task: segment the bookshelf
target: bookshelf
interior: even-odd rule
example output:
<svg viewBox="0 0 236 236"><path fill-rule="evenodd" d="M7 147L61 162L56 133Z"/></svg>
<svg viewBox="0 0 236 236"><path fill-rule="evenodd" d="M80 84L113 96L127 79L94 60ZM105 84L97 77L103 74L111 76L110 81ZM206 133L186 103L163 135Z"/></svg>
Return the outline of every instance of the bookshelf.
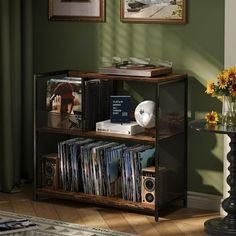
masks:
<svg viewBox="0 0 236 236"><path fill-rule="evenodd" d="M51 73L36 74L34 78L35 84L35 102L34 117L35 121L34 138L35 149L34 154L34 199L38 200L46 196L85 202L106 206L136 211L153 215L157 221L161 210L164 209L176 201L181 202L184 207L186 204L187 180L187 74L173 73L156 77L138 77L128 76L106 75L94 72L72 71L65 70ZM97 141L118 142L121 144L133 145L137 144L150 145L155 148L155 191L151 192L155 200L155 204L150 204L140 201L125 200L120 196L105 196L86 193L82 191L72 191L64 190L60 185L56 188L44 186L42 179L45 178L45 171L42 167L42 157L51 153L58 154L58 143L77 137L83 138L89 138ZM48 81L52 78L63 78L65 77L82 78L83 90L85 81L95 80L113 81L112 95L121 95L124 83L128 83L129 88L141 87L141 91L148 87L148 92L142 95L144 100L151 99L155 101L156 107L156 128L134 135L126 135L98 132L93 129L87 129L75 127L53 127L48 125L48 111L46 105L46 94ZM58 162L53 159L47 163L51 169L46 175L53 176L50 181L60 178L60 172L58 169ZM82 120L84 119L83 115L86 97L82 96ZM163 167L165 171L159 171Z"/></svg>

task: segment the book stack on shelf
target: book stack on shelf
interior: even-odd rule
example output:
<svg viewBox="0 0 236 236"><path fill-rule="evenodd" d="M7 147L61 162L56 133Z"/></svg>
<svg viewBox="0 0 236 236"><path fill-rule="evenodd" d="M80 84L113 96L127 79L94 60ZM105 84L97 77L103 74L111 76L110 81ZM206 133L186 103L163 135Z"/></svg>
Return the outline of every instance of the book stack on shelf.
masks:
<svg viewBox="0 0 236 236"><path fill-rule="evenodd" d="M99 132L111 133L120 134L133 135L144 132L145 130L144 128L139 125L136 121L132 121L131 118L131 96L118 95L114 96L110 96L110 119L102 121L96 123L96 131Z"/></svg>
<svg viewBox="0 0 236 236"><path fill-rule="evenodd" d="M133 135L144 132L145 130L144 128L138 125L136 121L132 121L129 123L112 123L111 120L104 120L106 121L97 122L96 125L96 131L101 132L111 133L120 134Z"/></svg>

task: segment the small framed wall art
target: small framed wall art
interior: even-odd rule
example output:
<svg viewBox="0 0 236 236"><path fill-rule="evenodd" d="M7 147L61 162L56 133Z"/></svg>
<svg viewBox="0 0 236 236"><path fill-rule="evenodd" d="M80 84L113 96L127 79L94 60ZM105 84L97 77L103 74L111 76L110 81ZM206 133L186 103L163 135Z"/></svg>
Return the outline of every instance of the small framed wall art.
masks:
<svg viewBox="0 0 236 236"><path fill-rule="evenodd" d="M49 20L66 20L83 21L87 21L104 22L105 20L105 1L107 0L48 0L48 12Z"/></svg>
<svg viewBox="0 0 236 236"><path fill-rule="evenodd" d="M165 23L182 24L186 23L186 0L120 0L120 17L122 22L132 22L153 23Z"/></svg>

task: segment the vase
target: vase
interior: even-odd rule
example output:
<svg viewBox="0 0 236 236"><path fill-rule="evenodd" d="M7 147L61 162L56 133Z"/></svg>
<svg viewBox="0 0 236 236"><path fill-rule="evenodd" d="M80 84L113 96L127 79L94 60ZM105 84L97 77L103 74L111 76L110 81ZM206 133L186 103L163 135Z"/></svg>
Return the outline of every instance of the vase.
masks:
<svg viewBox="0 0 236 236"><path fill-rule="evenodd" d="M236 125L236 98L231 96L223 96L222 105L222 125L227 126L232 126Z"/></svg>

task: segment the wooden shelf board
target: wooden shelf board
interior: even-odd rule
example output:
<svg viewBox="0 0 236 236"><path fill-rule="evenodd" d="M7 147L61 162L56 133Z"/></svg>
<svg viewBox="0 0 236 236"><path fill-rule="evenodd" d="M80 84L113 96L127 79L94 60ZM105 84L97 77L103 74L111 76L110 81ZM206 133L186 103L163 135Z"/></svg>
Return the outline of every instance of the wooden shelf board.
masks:
<svg viewBox="0 0 236 236"><path fill-rule="evenodd" d="M135 202L124 200L120 198L114 197L110 197L93 195L77 192L64 191L59 189L57 190L53 190L45 188L39 188L35 190L37 194L45 194L59 198L67 199L71 200L82 201L90 203L95 203L101 205L116 207L128 209L133 209L147 212L154 213L154 206L149 204L139 203L141 202Z"/></svg>
<svg viewBox="0 0 236 236"><path fill-rule="evenodd" d="M144 133L135 135L131 135L117 134L101 132L91 131L83 131L76 129L58 129L45 127L41 127L36 129L38 130L36 131L48 132L57 133L61 133L73 135L77 135L83 137L87 137L105 139L113 139L120 140L133 141L137 141L151 143L155 143L155 137L149 135Z"/></svg>
<svg viewBox="0 0 236 236"><path fill-rule="evenodd" d="M117 134L101 132L91 131L86 132L84 133L90 137L101 138L115 138L117 140L124 140L126 139L130 141L136 141L147 142L154 143L155 141L155 137L147 135L148 134L142 133L143 134L129 135Z"/></svg>
<svg viewBox="0 0 236 236"><path fill-rule="evenodd" d="M133 142L131 141L138 142L136 141L146 143L155 144L156 138L152 135L149 134L151 133L144 133L133 135L116 134L110 133L91 131L83 131L76 129L60 129L45 127L41 127L36 129L38 130L36 131L42 132L59 133L69 135L77 135L82 137L86 137L104 139L123 141L128 141ZM179 131L177 132L167 132L160 134L159 141L178 135L183 133L183 131Z"/></svg>
<svg viewBox="0 0 236 236"><path fill-rule="evenodd" d="M166 82L174 80L183 79L187 79L187 74L173 73L167 75L163 75L156 77L144 77L132 76L116 75L112 75L102 74L94 72L86 72L74 70L71 71L69 71L69 76L76 77L92 78L105 79L113 80L128 81L137 81L151 83L155 83Z"/></svg>

